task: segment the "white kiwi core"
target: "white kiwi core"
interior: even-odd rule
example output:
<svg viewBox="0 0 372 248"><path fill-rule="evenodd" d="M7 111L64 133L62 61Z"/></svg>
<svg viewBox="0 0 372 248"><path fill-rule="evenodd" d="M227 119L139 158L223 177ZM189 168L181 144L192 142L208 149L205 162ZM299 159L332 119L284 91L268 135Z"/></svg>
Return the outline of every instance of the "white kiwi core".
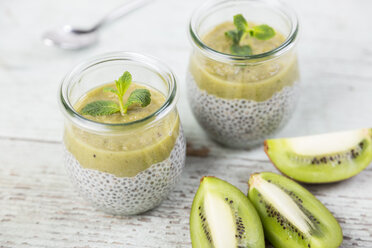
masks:
<svg viewBox="0 0 372 248"><path fill-rule="evenodd" d="M310 235L310 232L313 227L313 225L311 221L303 212L290 196L279 187L277 185L270 183L263 179L258 175L254 176L254 181L252 186L254 187L259 191L266 201L276 208L279 213L283 216L291 223L295 226L304 234L307 236Z"/></svg>
<svg viewBox="0 0 372 248"><path fill-rule="evenodd" d="M235 221L230 207L224 200L217 196L212 193L206 193L204 200L205 213L207 218L208 224L213 242L215 248L237 248L237 241L235 236L236 232Z"/></svg>
<svg viewBox="0 0 372 248"><path fill-rule="evenodd" d="M290 146L293 152L300 155L316 156L318 155L339 153L350 149L354 147L366 137L368 137L368 129L360 129L358 130L325 134L310 136L299 137L287 139L287 142Z"/></svg>

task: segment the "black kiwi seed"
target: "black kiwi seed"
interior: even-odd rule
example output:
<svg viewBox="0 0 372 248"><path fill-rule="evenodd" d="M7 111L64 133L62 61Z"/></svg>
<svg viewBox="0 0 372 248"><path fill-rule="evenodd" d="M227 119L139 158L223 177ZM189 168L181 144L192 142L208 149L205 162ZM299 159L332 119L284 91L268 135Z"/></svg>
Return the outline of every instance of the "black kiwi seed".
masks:
<svg viewBox="0 0 372 248"><path fill-rule="evenodd" d="M356 159L360 154L364 146L364 142L360 142L356 147L350 150L349 151L348 153L344 154L338 154L331 156L326 157L326 156L318 158L316 157L311 158L310 163L310 164L314 165L325 164L329 161L334 161L338 164L342 164L342 159L347 158ZM271 182L271 180L268 180L268 182Z"/></svg>
<svg viewBox="0 0 372 248"><path fill-rule="evenodd" d="M276 209L263 200L265 208L269 218L271 217L275 218L278 223L285 231L287 229L297 234L300 239L305 240L305 237L302 232L289 222L282 216L280 214ZM283 188L282 188L296 203L304 212L314 224L320 224L320 223L303 205L303 200L297 195L292 191L287 190ZM324 161L323 157L322 160Z"/></svg>
<svg viewBox="0 0 372 248"><path fill-rule="evenodd" d="M211 244L212 242L212 240L209 232L207 228L207 223L205 222L206 218L204 216L201 211L201 206L199 206L198 209L200 210L199 215L201 219L202 223L202 227L207 239Z"/></svg>
<svg viewBox="0 0 372 248"><path fill-rule="evenodd" d="M322 157L321 160L322 161L320 162L327 163L327 158L326 157Z"/></svg>

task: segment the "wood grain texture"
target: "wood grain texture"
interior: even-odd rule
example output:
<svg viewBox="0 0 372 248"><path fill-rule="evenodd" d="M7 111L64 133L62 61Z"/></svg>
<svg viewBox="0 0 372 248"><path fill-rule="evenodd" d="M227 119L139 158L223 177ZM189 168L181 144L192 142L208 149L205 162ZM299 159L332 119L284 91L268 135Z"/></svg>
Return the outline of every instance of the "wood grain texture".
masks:
<svg viewBox="0 0 372 248"><path fill-rule="evenodd" d="M198 186L201 175L213 175L229 181L247 193L247 179L251 173L259 171L276 171L268 161L251 160L246 152L232 151L221 155L222 148L216 147L212 149L209 158L189 157L181 180L177 187L160 207L139 216L127 217L115 217L107 215L95 210L82 200L74 190L62 166L61 149L61 144L55 144L36 142L0 140L0 150L4 150L11 146L11 150L0 158L1 167L0 172L0 204L1 208L0 223L0 239L2 247L190 247L188 219L193 196ZM361 174L349 180L340 183L325 185L307 186L308 189L318 197L340 222L344 233L344 242L342 247L371 247L372 243L372 198L368 190L360 190L370 188L372 173L371 166Z"/></svg>
<svg viewBox="0 0 372 248"><path fill-rule="evenodd" d="M0 128L0 247L160 247L190 247L188 219L192 199L202 176L207 175L217 176L229 181L246 193L248 177L251 173L261 171L275 171L260 147L250 151L236 151L223 148L209 140L195 121L187 104L184 81L190 47L186 32L187 23L192 12L201 2L197 0L184 1L160 0L117 22L102 31L100 43L91 48L75 52L63 51L43 46L39 38L44 30L66 23L87 25L107 11L124 2L120 0L111 0L92 3L88 0L49 1L45 0L25 1L0 1ZM69 181L62 165L62 148L60 142L63 119L58 110L56 94L60 80L71 67L80 61L101 53L116 50L128 50L154 55L169 64L179 77L181 95L178 107L190 147L194 149L192 155L198 155L198 149L208 148L207 157L188 157L186 167L179 185L160 207L142 215L130 217L112 217L95 210L77 195ZM302 81L302 96L294 116L278 136L290 136L372 126L372 31L371 15L372 0L312 0L286 0L299 14L301 26L301 39L298 47ZM305 186L326 205L339 221L344 231L344 241L341 247L372 247L372 166L359 175L343 182L327 185Z"/></svg>

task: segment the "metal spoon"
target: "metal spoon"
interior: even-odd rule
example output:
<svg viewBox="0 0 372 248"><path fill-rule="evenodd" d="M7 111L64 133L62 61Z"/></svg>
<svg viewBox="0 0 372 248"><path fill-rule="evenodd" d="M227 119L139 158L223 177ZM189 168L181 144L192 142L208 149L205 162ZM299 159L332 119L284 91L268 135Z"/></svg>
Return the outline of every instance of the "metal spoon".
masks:
<svg viewBox="0 0 372 248"><path fill-rule="evenodd" d="M102 27L115 20L143 6L153 0L133 0L115 9L105 16L96 24L92 27L88 29L81 29L75 28L69 25L63 26L54 30L49 31L43 34L43 40L45 45L51 46L55 46L59 47L63 49L78 49L86 47L92 45L98 41L98 30Z"/></svg>

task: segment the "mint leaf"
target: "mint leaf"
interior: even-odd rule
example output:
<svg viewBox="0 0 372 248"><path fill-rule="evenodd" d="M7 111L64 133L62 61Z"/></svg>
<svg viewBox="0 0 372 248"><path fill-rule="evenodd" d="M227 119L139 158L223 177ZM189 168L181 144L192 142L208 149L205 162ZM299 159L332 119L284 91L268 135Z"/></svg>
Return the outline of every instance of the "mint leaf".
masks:
<svg viewBox="0 0 372 248"><path fill-rule="evenodd" d="M149 90L145 89L135 89L130 95L125 105L124 106L124 113L126 113L129 106L136 105L143 107L145 107L150 104L151 100L151 94Z"/></svg>
<svg viewBox="0 0 372 248"><path fill-rule="evenodd" d="M225 36L229 38L233 41L234 45L236 43L239 43L239 37L238 32L234 30L230 30L230 31L225 32Z"/></svg>
<svg viewBox="0 0 372 248"><path fill-rule="evenodd" d="M119 112L120 110L119 106L115 102L111 101L106 101L102 100L98 101L92 102L86 105L80 112L84 115L99 116L106 115L110 115Z"/></svg>
<svg viewBox="0 0 372 248"><path fill-rule="evenodd" d="M132 77L130 73L127 71L125 71L123 75L118 79L120 80L115 81L118 93L119 98L120 97L124 96L125 93L129 87L132 81Z"/></svg>
<svg viewBox="0 0 372 248"><path fill-rule="evenodd" d="M234 24L237 29L238 33L244 33L246 32L248 28L248 24L246 20L241 14L238 14L234 16Z"/></svg>
<svg viewBox="0 0 372 248"><path fill-rule="evenodd" d="M252 36L260 40L266 40L270 39L275 36L275 30L271 27L265 24L264 24L257 26L253 27L250 31L251 36Z"/></svg>
<svg viewBox="0 0 372 248"><path fill-rule="evenodd" d="M118 95L118 91L116 89L110 88L104 88L103 91L106 92L110 92L115 94Z"/></svg>
<svg viewBox="0 0 372 248"><path fill-rule="evenodd" d="M127 112L126 111L124 108L123 97L130 85L132 81L132 77L130 73L127 71L125 71L121 77L116 81L115 82L117 89L117 93L119 100L119 105L121 114L123 115Z"/></svg>
<svg viewBox="0 0 372 248"><path fill-rule="evenodd" d="M241 46L237 44L233 44L230 48L230 50L233 55L244 56L248 56L252 54L252 50L250 46L248 45Z"/></svg>

